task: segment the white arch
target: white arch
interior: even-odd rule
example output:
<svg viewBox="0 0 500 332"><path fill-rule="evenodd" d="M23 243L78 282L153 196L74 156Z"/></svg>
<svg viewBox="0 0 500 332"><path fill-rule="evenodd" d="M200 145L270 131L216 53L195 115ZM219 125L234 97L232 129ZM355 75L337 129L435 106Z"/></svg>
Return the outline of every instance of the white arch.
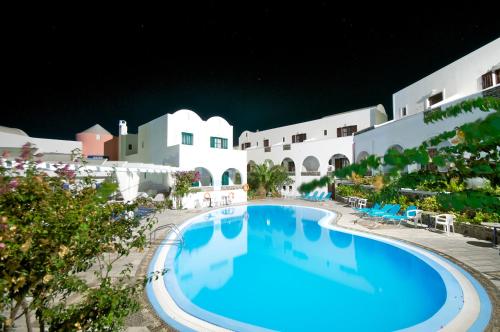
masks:
<svg viewBox="0 0 500 332"><path fill-rule="evenodd" d="M210 171L207 169L203 167L196 167L195 170L196 171L200 173L200 180L198 183L199 186L213 186L213 177Z"/></svg>
<svg viewBox="0 0 500 332"><path fill-rule="evenodd" d="M281 166L285 167L288 172L291 173L295 173L296 167L296 165L293 159L289 157L285 157L281 163Z"/></svg>
<svg viewBox="0 0 500 332"><path fill-rule="evenodd" d="M307 156L302 163L302 172L315 172L319 171L320 167L320 163L318 158L314 156Z"/></svg>
<svg viewBox="0 0 500 332"><path fill-rule="evenodd" d="M359 162L365 159L369 156L368 152L364 151L361 151L357 156L355 162Z"/></svg>
<svg viewBox="0 0 500 332"><path fill-rule="evenodd" d="M267 164L268 167L270 167L274 166L274 162L272 160L268 159L267 159L262 163Z"/></svg>
<svg viewBox="0 0 500 332"><path fill-rule="evenodd" d="M238 169L234 168L227 168L222 174L221 181L222 185L237 185L242 184L242 175L240 171Z"/></svg>
<svg viewBox="0 0 500 332"><path fill-rule="evenodd" d="M211 124L213 123L217 125L230 126L230 124L223 118L219 116L213 116L206 120L207 124Z"/></svg>
<svg viewBox="0 0 500 332"><path fill-rule="evenodd" d="M182 109L173 113L172 116L173 116L184 119L184 120L189 121L196 121L201 122L203 121L199 115L193 111L188 109Z"/></svg>
<svg viewBox="0 0 500 332"><path fill-rule="evenodd" d="M335 154L329 159L328 164L330 166L332 166L328 168L331 170L337 170L347 166L351 163L350 162L347 156L343 154Z"/></svg>

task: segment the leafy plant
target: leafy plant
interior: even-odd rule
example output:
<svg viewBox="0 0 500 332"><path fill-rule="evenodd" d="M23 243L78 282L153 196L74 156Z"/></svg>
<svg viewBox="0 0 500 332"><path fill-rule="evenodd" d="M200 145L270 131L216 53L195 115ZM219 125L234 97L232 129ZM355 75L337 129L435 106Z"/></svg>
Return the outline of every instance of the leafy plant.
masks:
<svg viewBox="0 0 500 332"><path fill-rule="evenodd" d="M367 175L372 170L385 169L383 176L383 185L376 199L383 201L397 198L400 188L422 189L439 192L436 198L438 207L434 206L433 210L452 210L458 212L478 210L487 213L493 213L500 210L500 200L498 187L500 183L500 170L497 166L500 152L500 100L492 97L486 97L465 101L444 110L437 109L425 114L425 123L438 121L477 109L486 113L484 118L465 124L450 131L444 132L423 142L420 146L402 151L391 149L382 157L372 155L359 162L335 171L334 175L339 178L354 178ZM474 188L470 187L469 182L474 179L480 179L489 184L482 187ZM417 172L406 174L405 169L411 164L419 164L422 168ZM327 181L323 178L314 185L309 183L302 186L309 191L313 190L315 185ZM451 146L437 148L442 143L447 141L452 142ZM429 152L430 147L437 152L431 156Z"/></svg>
<svg viewBox="0 0 500 332"><path fill-rule="evenodd" d="M182 209L182 200L188 193L196 190L198 191L200 189L192 188L193 184L200 181L200 173L197 171L178 171L173 173L175 183L173 192L176 199L176 209Z"/></svg>
<svg viewBox="0 0 500 332"><path fill-rule="evenodd" d="M156 220L153 216L142 221L130 216L138 204L110 203L106 200L118 187L111 179L97 187L94 179L82 167L74 169L67 165L57 164L55 174L49 174L38 169L29 144L25 144L14 168L0 167L0 326L5 330L9 329L20 312L26 316L28 328L32 328L28 313L34 312L41 332L49 329L53 331L68 330L115 331L122 327L125 317L138 309L137 294L143 287L143 282L131 279L131 265L126 265L116 279L110 273L116 261L135 250L142 250L146 245L145 232L153 227ZM82 277L82 273L92 268L95 272L95 285ZM33 298L31 302L26 301L28 297Z"/></svg>
<svg viewBox="0 0 500 332"><path fill-rule="evenodd" d="M265 196L269 193L274 194L278 193L281 186L289 185L293 183L293 179L289 176L288 172L284 167L276 165L271 167L266 163L259 165L254 165L248 177L248 183L253 190L255 187L256 195L261 196Z"/></svg>

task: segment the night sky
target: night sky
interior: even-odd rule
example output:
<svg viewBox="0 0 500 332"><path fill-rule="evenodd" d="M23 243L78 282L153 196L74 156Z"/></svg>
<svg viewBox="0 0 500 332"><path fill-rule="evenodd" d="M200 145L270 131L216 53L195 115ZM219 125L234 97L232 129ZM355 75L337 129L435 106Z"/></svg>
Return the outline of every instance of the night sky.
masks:
<svg viewBox="0 0 500 332"><path fill-rule="evenodd" d="M164 114L185 108L195 111L204 119L216 115L222 116L234 126L235 141L243 130L261 130L314 119L327 115L381 103L392 118L392 94L397 91L500 36L500 25L493 11L476 10L454 4L454 12L432 8L410 8L399 14L393 13L360 15L357 8L340 9L334 3L309 1L303 6L261 4L224 6L208 1L201 7L193 4L185 8L150 9L126 15L118 12L102 13L96 9L84 11L70 10L65 14L47 11L28 15L24 12L4 13L10 20L2 23L3 68L1 76L6 93L0 100L2 112L1 125L23 129L32 137L74 139L75 134L97 123L117 135L118 120L123 119L128 122L129 132L136 133L137 126Z"/></svg>

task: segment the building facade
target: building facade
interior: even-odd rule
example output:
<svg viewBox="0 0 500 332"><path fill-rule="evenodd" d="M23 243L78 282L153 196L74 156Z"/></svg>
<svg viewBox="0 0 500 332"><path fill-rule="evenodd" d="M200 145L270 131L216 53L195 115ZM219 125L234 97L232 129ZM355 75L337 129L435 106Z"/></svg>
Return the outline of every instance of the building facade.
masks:
<svg viewBox="0 0 500 332"><path fill-rule="evenodd" d="M452 130L456 127L485 116L488 114L477 109L470 113L464 113L457 117L447 119L433 123L425 124L424 119L425 114L439 107L443 109L456 104L464 100L484 96L496 96L500 98L500 38L499 38L462 58L397 92L393 96L393 120L357 132L354 136L356 162L371 154L382 156L391 148L400 150L419 146L424 141L445 131ZM409 166L408 171L418 169L418 165Z"/></svg>
<svg viewBox="0 0 500 332"><path fill-rule="evenodd" d="M119 131L119 148L120 160L132 162L140 162L177 167L186 170L194 170L200 173L200 181L193 184L198 192L190 195L184 205L192 207L205 204L219 204L223 201L241 202L246 201L246 193L241 186L247 182L246 165L246 152L233 149L233 127L224 119L220 117L212 117L207 120L203 120L194 112L190 110L180 110L172 114L166 114L140 126L137 134L129 134L126 122L121 119ZM173 184L171 177L159 176L151 179L149 183L170 188Z"/></svg>
<svg viewBox="0 0 500 332"><path fill-rule="evenodd" d="M353 162L354 158L353 134L358 131L387 121L387 115L382 105L336 114L315 120L257 132L245 131L239 136L239 148L247 152L247 173L253 164L261 164L265 162L271 165L281 165L287 168L295 184L282 189L289 195L298 195L297 189L300 184L326 175L330 172L348 165Z"/></svg>
<svg viewBox="0 0 500 332"><path fill-rule="evenodd" d="M24 144L30 143L34 154L44 154L40 159L44 161L62 162L71 161L74 154L82 151L82 143L77 141L39 138L30 137L22 130L15 128L0 126L0 151L8 151L12 159L18 157Z"/></svg>
<svg viewBox="0 0 500 332"><path fill-rule="evenodd" d="M83 155L89 159L105 159L114 161L118 160L118 138L115 137L100 125L97 124L81 132L76 134L76 140L82 142Z"/></svg>

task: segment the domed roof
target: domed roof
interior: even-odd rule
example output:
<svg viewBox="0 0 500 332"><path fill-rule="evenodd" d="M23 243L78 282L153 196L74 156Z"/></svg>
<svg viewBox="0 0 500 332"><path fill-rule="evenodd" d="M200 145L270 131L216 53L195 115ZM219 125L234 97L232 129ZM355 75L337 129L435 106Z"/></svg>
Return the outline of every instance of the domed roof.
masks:
<svg viewBox="0 0 500 332"><path fill-rule="evenodd" d="M87 129L80 133L87 133L105 135L113 135L110 133L100 125L99 124L95 124L95 125Z"/></svg>
<svg viewBox="0 0 500 332"><path fill-rule="evenodd" d="M0 132L1 132L9 134L13 134L25 136L28 136L27 133L20 129L16 128L7 127L3 126L0 126Z"/></svg>

